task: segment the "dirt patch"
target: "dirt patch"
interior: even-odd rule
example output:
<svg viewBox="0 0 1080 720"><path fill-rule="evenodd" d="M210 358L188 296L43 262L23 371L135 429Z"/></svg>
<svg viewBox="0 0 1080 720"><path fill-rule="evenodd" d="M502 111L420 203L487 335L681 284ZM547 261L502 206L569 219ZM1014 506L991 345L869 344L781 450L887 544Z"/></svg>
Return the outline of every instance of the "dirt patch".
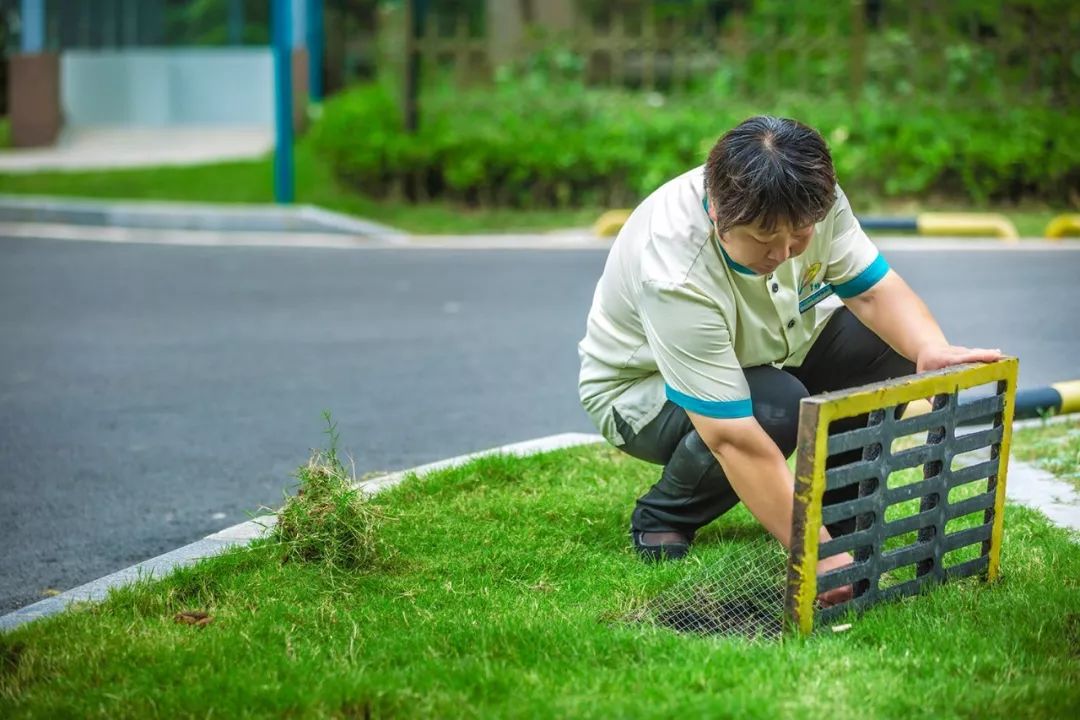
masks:
<svg viewBox="0 0 1080 720"><path fill-rule="evenodd" d="M204 611L193 610L189 611L184 611L177 613L174 617L175 622L200 627L205 627L213 622L214 618Z"/></svg>
<svg viewBox="0 0 1080 720"><path fill-rule="evenodd" d="M0 637L0 677L10 676L15 674L18 669L23 654L26 648L25 644L21 642L16 642L6 641Z"/></svg>

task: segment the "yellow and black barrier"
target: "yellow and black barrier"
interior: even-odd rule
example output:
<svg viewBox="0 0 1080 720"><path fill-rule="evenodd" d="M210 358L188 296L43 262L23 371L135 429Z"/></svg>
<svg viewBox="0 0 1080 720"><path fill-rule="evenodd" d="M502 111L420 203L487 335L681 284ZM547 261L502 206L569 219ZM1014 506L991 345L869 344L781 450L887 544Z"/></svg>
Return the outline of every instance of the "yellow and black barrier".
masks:
<svg viewBox="0 0 1080 720"><path fill-rule="evenodd" d="M1054 217L1047 226L1044 233L1045 237L1049 239L1060 239L1067 236L1076 236L1080 235L1080 214L1065 214Z"/></svg>
<svg viewBox="0 0 1080 720"><path fill-rule="evenodd" d="M992 213L923 213L917 216L919 235L997 237L1010 242L1017 241L1019 236L1014 224L1003 215Z"/></svg>
<svg viewBox="0 0 1080 720"><path fill-rule="evenodd" d="M1005 358L994 363L965 365L807 398L801 403L791 546L788 563L785 609L786 627L804 634L851 611L860 612L879 602L916 594L931 584L974 575L993 582L999 575L1005 489L1018 366L1016 358ZM818 594L847 585L854 589L851 598L829 608L818 607ZM854 531L819 544L820 527L854 520ZM900 417L900 406L933 395L932 411L911 417ZM853 554L854 562L819 575L818 560L847 552ZM839 419L866 416L866 425L850 431L829 434L830 424ZM995 394L974 399L960 398L961 390L993 384ZM862 448L862 461L833 466L828 458ZM955 468L954 457L988 447L990 460L978 458ZM825 491L845 488L858 489L854 498L827 503ZM924 444L897 450L894 440L925 432ZM922 467L920 480L902 483L892 476L899 470ZM957 426L973 421L988 428L959 434Z"/></svg>
<svg viewBox="0 0 1080 720"><path fill-rule="evenodd" d="M1019 236L1014 224L1003 215L992 213L923 213L913 217L893 217L859 216L859 222L865 231L883 231L932 236L962 236L997 237L1009 242L1017 241ZM608 210L600 216L593 225L593 232L600 237L615 237L629 217L632 211L628 209ZM1080 231L1080 216L1061 216L1072 220L1063 219L1054 227L1056 232L1066 233L1072 230Z"/></svg>
<svg viewBox="0 0 1080 720"><path fill-rule="evenodd" d="M1014 224L1003 215L994 213L922 213L914 217L891 217L859 216L859 221L864 230L871 232L875 231L904 232L927 236L962 236L995 237L1011 242L1018 240L1019 236Z"/></svg>
<svg viewBox="0 0 1080 720"><path fill-rule="evenodd" d="M1070 380L1051 384L1050 386L1018 390L1016 394L1015 419L1024 419L1074 413L1080 413L1080 380ZM926 399L919 399L908 404L904 414L905 419L932 411L930 404ZM973 420L961 424L974 424Z"/></svg>
<svg viewBox="0 0 1080 720"><path fill-rule="evenodd" d="M628 219L633 210L627 209L606 210L596 221L593 226L593 231L597 236L604 237L612 237L616 236Z"/></svg>

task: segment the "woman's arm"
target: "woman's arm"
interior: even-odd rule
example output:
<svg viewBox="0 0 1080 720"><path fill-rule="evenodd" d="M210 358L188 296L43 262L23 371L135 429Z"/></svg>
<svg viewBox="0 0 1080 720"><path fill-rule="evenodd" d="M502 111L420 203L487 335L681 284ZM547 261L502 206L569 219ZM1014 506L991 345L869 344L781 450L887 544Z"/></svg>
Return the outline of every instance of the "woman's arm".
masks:
<svg viewBox="0 0 1080 720"><path fill-rule="evenodd" d="M1000 349L970 348L950 345L924 302L895 271L890 270L883 278L863 293L844 300L845 305L870 329L904 357L916 363L916 372L924 372L969 362L991 362L1001 358Z"/></svg>

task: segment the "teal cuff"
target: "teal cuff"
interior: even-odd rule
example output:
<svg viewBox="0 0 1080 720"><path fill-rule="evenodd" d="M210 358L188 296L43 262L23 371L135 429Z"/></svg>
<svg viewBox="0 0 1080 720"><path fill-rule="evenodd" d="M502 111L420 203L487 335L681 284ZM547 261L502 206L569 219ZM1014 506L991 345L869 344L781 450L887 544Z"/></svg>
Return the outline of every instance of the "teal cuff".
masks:
<svg viewBox="0 0 1080 720"><path fill-rule="evenodd" d="M680 392L665 384L666 398L686 410L708 417L720 419L731 419L749 417L753 416L753 408L751 398L729 401L709 401L695 398Z"/></svg>
<svg viewBox="0 0 1080 720"><path fill-rule="evenodd" d="M852 280L839 284L834 283L833 288L837 296L843 299L852 298L870 289L888 273L890 267L884 257L879 253L874 261L868 267Z"/></svg>

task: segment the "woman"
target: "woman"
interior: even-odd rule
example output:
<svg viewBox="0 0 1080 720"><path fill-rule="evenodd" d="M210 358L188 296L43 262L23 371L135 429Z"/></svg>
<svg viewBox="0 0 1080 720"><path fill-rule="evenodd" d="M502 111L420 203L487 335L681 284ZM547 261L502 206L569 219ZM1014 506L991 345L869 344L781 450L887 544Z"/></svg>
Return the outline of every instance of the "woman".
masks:
<svg viewBox="0 0 1080 720"><path fill-rule="evenodd" d="M1000 351L950 346L925 304L892 269L861 229L838 185L827 145L816 131L794 120L760 116L746 120L719 139L704 164L664 184L636 208L614 242L595 293L579 352L581 404L608 441L635 457L664 466L658 482L639 499L631 517L631 541L645 559L678 558L687 554L697 530L741 501L786 548L790 545L793 479L784 459L795 450L799 400L806 396L968 362L997 360ZM852 562L845 553L822 560L819 573ZM851 594L850 586L822 596L823 603L840 602ZM865 416L834 424L833 433L866 423ZM821 530L822 542L853 528L832 526ZM830 459L831 466L859 459L857 450Z"/></svg>

